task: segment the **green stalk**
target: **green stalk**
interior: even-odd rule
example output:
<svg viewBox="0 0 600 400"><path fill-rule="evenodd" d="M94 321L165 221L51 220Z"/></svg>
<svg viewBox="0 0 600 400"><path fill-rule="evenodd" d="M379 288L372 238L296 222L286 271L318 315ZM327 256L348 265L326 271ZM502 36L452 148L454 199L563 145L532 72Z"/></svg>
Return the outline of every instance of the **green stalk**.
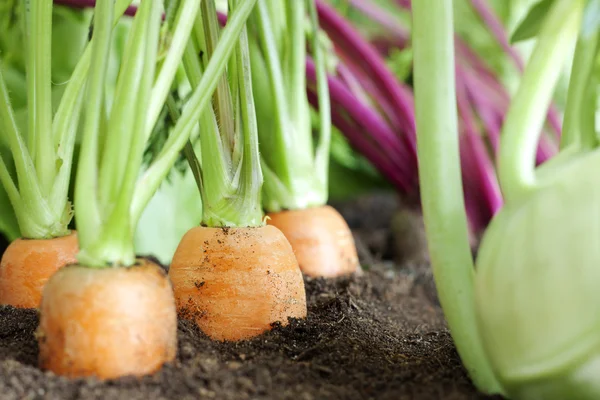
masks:
<svg viewBox="0 0 600 400"><path fill-rule="evenodd" d="M228 19L228 23L221 33L221 37L213 55L205 70L199 83L195 89L166 143L156 160L144 174L136 187L131 209L132 226L136 225L145 207L170 169L173 163L189 138L201 112L208 106L218 83L218 78L224 71L229 57L232 53L236 42L257 0L246 0L241 2Z"/></svg>
<svg viewBox="0 0 600 400"><path fill-rule="evenodd" d="M260 226L264 224L260 197L263 180L260 163L260 158L258 142L258 133L253 93L247 30L244 25L240 34L239 43L236 47L236 61L239 67L237 76L240 98L241 127L244 146L242 165L240 176L241 181L240 200L240 208L249 218L245 221L245 226Z"/></svg>
<svg viewBox="0 0 600 400"><path fill-rule="evenodd" d="M170 85L174 78L189 39L193 25L199 10L201 1L196 0L185 0L179 8L174 21L174 26L176 26L167 55L152 89L151 100L149 107L145 135L147 141L152 130L156 123L168 94L171 87Z"/></svg>
<svg viewBox="0 0 600 400"><path fill-rule="evenodd" d="M22 27L25 50L26 71L31 71L26 75L27 91L27 107L29 113L27 123L27 148L32 156L36 154L35 144L36 146L35 111L35 76L34 76L36 57L36 48L32 45L33 38L31 26L34 22L31 13L32 7L36 7L31 3L36 0L23 0L20 2L21 8L21 12L24 17Z"/></svg>
<svg viewBox="0 0 600 400"><path fill-rule="evenodd" d="M98 193L98 146L99 142L98 133L101 116L106 72L108 67L109 53L114 7L113 0L97 0L94 17L94 38L91 44L91 61L87 83L85 117L83 131L83 137L75 186L75 197L74 202L77 215L78 235L81 251L81 262L86 263L85 249L92 247L102 227L101 211ZM94 264L96 260L90 260L89 264Z"/></svg>
<svg viewBox="0 0 600 400"><path fill-rule="evenodd" d="M588 108L590 96L585 94L588 92L592 92L593 99L595 99L595 85L591 84L598 49L600 33L596 32L592 34L581 34L577 42L573 63L568 93L562 133L561 138L561 149L571 146L579 148L592 148L596 146L595 129L584 129L584 114ZM592 100L592 106L596 101Z"/></svg>
<svg viewBox="0 0 600 400"><path fill-rule="evenodd" d="M217 89L214 94L213 106L220 130L225 152L230 153L235 145L235 136L234 119L230 117L233 115L233 107L231 95L229 91L227 75L223 74L219 79ZM220 28L218 20L214 17L217 13L214 1L202 1L202 14L204 17L204 34L206 49L206 54L209 59L214 52L219 39L219 32Z"/></svg>
<svg viewBox="0 0 600 400"><path fill-rule="evenodd" d="M257 9L257 16L256 20L267 69L270 79L272 94L272 99L268 99L271 103L274 111L273 120L274 130L277 134L272 136L272 145L270 148L272 163L267 163L274 170L277 166L276 175L286 188L291 186L291 172L289 168L289 160L290 152L293 147L293 142L291 134L295 127L290 126L290 116L286 94L286 87L282 69L280 64L275 35L271 27L272 25L267 6L267 0L258 0Z"/></svg>
<svg viewBox="0 0 600 400"><path fill-rule="evenodd" d="M307 0L310 19L313 32L312 39L312 46L316 71L316 75L319 113L319 129L320 135L315 154L315 169L318 180L322 187L325 194L324 200L327 201L329 172L329 162L331 138L331 111L330 100L326 70L327 60L319 41L319 25L316 7L315 0Z"/></svg>
<svg viewBox="0 0 600 400"><path fill-rule="evenodd" d="M34 70L28 70L28 76L32 73L35 95L33 99L34 107L29 110L29 118L33 120L34 136L36 141L35 146L35 152L31 149L31 155L35 154L35 164L36 170L43 194L48 196L51 192L56 172L56 160L55 149L51 134L52 120L51 81L52 14L53 0L36 0L30 5L32 14L31 21L31 35L35 38L29 44L33 44Z"/></svg>
<svg viewBox="0 0 600 400"><path fill-rule="evenodd" d="M56 227L54 223L56 219L47 205L41 192L34 165L24 141L19 133L7 88L0 68L0 134L5 135L5 139L9 146L14 159L19 185L20 202L12 204L18 220L22 237L29 238L49 238L60 234L60 227ZM6 181L9 185L6 190L10 190L10 183Z"/></svg>
<svg viewBox="0 0 600 400"><path fill-rule="evenodd" d="M583 0L557 0L552 7L543 25L534 50L529 60L518 89L511 103L503 127L498 166L500 184L507 204L516 201L535 189L536 181L534 159L540 134L546 117L546 112L552 99L553 92L561 72L564 59L569 56L572 43L576 39L582 15Z"/></svg>
<svg viewBox="0 0 600 400"><path fill-rule="evenodd" d="M477 327L474 303L474 266L470 249L460 170L455 82L453 10L452 0L420 0L413 3L413 23L414 69L417 133L417 145L422 204L430 256L439 299L460 357L475 385L482 391L488 393L499 393L501 389L486 358Z"/></svg>
<svg viewBox="0 0 600 400"><path fill-rule="evenodd" d="M141 21L138 35L131 35L135 48L131 52L139 54L139 68L126 69L127 73L131 73L130 79L138 79L139 81L134 111L134 121L127 145L129 149L128 157L120 187L120 191L116 193L114 210L108 216L101 242L103 250L101 254L103 261L128 266L135 263L135 253L133 245L133 237L134 231L130 219L130 207L136 182L142 162L146 141L145 130L147 113L157 58L157 48L160 26L160 3L145 1L139 9ZM136 50L141 47L141 54Z"/></svg>

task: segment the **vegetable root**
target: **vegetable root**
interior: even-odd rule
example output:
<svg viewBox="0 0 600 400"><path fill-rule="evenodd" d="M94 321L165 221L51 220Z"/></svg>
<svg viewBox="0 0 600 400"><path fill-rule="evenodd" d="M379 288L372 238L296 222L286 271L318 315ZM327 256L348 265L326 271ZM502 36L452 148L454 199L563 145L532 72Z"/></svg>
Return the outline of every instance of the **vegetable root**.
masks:
<svg viewBox="0 0 600 400"><path fill-rule="evenodd" d="M173 285L179 312L183 318L193 319L204 333L216 340L236 341L254 337L272 328L271 324L277 322L287 326L288 317L304 318L307 313L304 282L291 246L282 233L272 225L252 228L219 228L195 227L186 233L175 253L169 273Z"/></svg>
<svg viewBox="0 0 600 400"><path fill-rule="evenodd" d="M267 223L276 227L281 230L289 241L293 248L301 270L306 276L331 278L361 272L354 240L349 227L343 217L332 206L325 206L296 210L276 212L267 214L269 218Z"/></svg>
<svg viewBox="0 0 600 400"><path fill-rule="evenodd" d="M50 277L60 268L68 264L77 263L76 256L79 250L77 236L74 231L71 235L49 239L18 239L12 242L6 250L0 262L0 304L23 308L35 308L39 307L44 286Z"/></svg>
<svg viewBox="0 0 600 400"><path fill-rule="evenodd" d="M139 260L133 267L93 268L76 265L65 267L50 278L44 290L40 311L40 323L37 333L40 351L39 358L40 367L62 376L73 377L94 376L101 379L110 379L128 375L141 376L155 372L165 363L175 359L177 344L177 317L172 288L165 272L158 266L146 260Z"/></svg>

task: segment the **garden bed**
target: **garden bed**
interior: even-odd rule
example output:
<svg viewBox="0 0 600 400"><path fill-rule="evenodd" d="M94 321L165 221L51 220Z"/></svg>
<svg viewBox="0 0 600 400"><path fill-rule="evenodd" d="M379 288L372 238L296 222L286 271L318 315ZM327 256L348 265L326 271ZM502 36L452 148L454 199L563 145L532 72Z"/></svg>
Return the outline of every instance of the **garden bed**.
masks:
<svg viewBox="0 0 600 400"><path fill-rule="evenodd" d="M126 378L102 383L92 379L67 380L41 371L36 367L37 347L34 334L38 319L35 311L0 306L0 395L3 400L22 399L128 399L283 399L487 399L478 395L466 376L453 345L436 298L431 276L426 264L412 262L396 265L390 260L388 224L395 207L394 197L377 196L338 206L355 231L363 262L368 258L370 265L362 276L328 281L307 279L308 317L272 331L252 340L236 344L212 342L190 322L179 321L179 351L177 361L154 375L140 379Z"/></svg>

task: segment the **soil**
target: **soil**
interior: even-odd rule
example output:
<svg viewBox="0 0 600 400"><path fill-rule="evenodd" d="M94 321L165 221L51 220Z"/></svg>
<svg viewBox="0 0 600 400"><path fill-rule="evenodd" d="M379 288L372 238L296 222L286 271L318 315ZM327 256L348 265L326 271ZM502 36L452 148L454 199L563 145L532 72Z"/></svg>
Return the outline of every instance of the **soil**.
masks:
<svg viewBox="0 0 600 400"><path fill-rule="evenodd" d="M428 266L409 262L399 266L390 259L390 247L394 242L385 231L390 219L378 218L383 214L393 215L397 205L389 194L338 207L355 232L357 241L365 250L361 257L366 272L361 276L330 280L305 278L309 314L305 320L291 320L287 327L275 326L273 330L252 340L236 343L223 343L210 340L189 321L179 320L179 350L176 362L165 366L156 374L139 379L130 377L104 382L93 379L68 380L37 369L37 345L33 334L38 321L37 311L0 307L0 398L4 400L21 399L125 399L129 400L184 399L405 399L500 399L477 394L461 365L439 307ZM381 230L378 241L373 239L373 230ZM353 219L352 214L363 216Z"/></svg>

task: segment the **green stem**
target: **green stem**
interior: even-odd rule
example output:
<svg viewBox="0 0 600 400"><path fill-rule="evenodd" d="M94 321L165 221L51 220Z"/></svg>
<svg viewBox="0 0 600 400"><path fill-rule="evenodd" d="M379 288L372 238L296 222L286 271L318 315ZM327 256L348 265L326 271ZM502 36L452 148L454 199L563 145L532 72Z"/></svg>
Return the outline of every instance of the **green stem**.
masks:
<svg viewBox="0 0 600 400"><path fill-rule="evenodd" d="M102 220L100 211L98 191L98 157L99 131L105 82L108 65L114 7L114 2L110 0L97 0L94 16L94 33L91 45L91 63L87 83L85 117L83 129L83 137L76 179L74 204L77 216L78 238L81 250L82 262L86 262L84 249L92 247L102 227Z"/></svg>
<svg viewBox="0 0 600 400"><path fill-rule="evenodd" d="M28 110L27 133L27 148L31 156L35 157L36 151L35 147L36 143L36 139L35 118L36 114L35 109L35 75L36 49L33 45L32 36L33 31L32 26L35 20L32 15L33 9L36 6L31 4L36 0L24 0L20 2L21 6L21 12L23 16L23 33L25 53L26 71L30 71L26 74L27 92L27 106Z"/></svg>
<svg viewBox="0 0 600 400"><path fill-rule="evenodd" d="M595 93L595 86L590 84L598 51L598 47L600 34L596 32L591 35L580 35L576 47L568 92L567 101L560 144L562 149L571 146L587 148L594 147L596 143L595 130L588 132L584 131L582 125L583 113L586 109L586 104L590 97L585 94L591 87Z"/></svg>
<svg viewBox="0 0 600 400"><path fill-rule="evenodd" d="M329 171L329 161L331 137L331 112L330 99L326 71L327 60L320 43L319 38L319 26L318 17L315 4L315 0L307 0L311 26L313 30L312 43L316 73L319 113L319 130L320 134L315 155L315 168L318 180L325 192L324 200L327 200Z"/></svg>
<svg viewBox="0 0 600 400"><path fill-rule="evenodd" d="M569 56L572 44L576 38L581 18L583 0L557 0L553 5L538 37L535 48L529 60L517 91L512 101L504 122L498 164L499 178L506 203L517 201L529 192L535 189L536 183L534 160L538 142L555 87L560 75L564 60Z"/></svg>
<svg viewBox="0 0 600 400"><path fill-rule="evenodd" d="M258 140L258 133L253 93L247 30L244 25L239 37L239 42L236 48L236 60L238 67L238 85L240 96L241 127L244 145L241 173L240 172L241 186L238 199L240 213L244 216L244 220L236 221L242 226L260 226L264 225L260 196L263 179L261 170Z"/></svg>
<svg viewBox="0 0 600 400"><path fill-rule="evenodd" d="M213 107L215 115L219 124L219 130L222 140L224 146L224 150L227 154L231 154L231 150L234 148L236 140L233 113L233 105L231 95L228 84L227 74L224 74L218 78L218 83L217 88L214 94ZM220 28L218 20L216 17L217 13L214 0L206 0L202 2L202 12L204 24L204 36L206 47L206 55L209 60L211 58L219 41L219 34Z"/></svg>
<svg viewBox="0 0 600 400"><path fill-rule="evenodd" d="M153 164L147 170L137 185L131 209L132 226L135 227L145 207L152 197L167 174L181 150L187 141L200 115L209 104L218 83L218 78L224 71L229 57L233 52L240 33L246 22L257 0L245 0L236 8L228 19L228 23L223 30L219 43L198 85L194 90L188 104L174 128L163 149Z"/></svg>
<svg viewBox="0 0 600 400"><path fill-rule="evenodd" d="M273 161L270 167L276 169L276 174L286 187L291 186L291 172L289 168L289 154L293 146L293 142L291 134L296 127L290 126L290 116L286 92L286 88L276 43L276 39L273 31L266 0L258 0L258 6L257 24L261 43L271 84L274 107L275 114L273 115L276 135L272 138L275 145L272 149L273 154L271 156Z"/></svg>
<svg viewBox="0 0 600 400"><path fill-rule="evenodd" d="M31 238L49 238L62 233L56 231L57 227L54 224L56 218L48 207L43 195L35 172L35 168L24 141L19 133L7 88L0 67L0 134L4 135L14 159L19 186L20 204L12 204L18 220L22 237ZM8 192L11 187L5 187Z"/></svg>
<svg viewBox="0 0 600 400"><path fill-rule="evenodd" d="M486 357L477 328L474 301L474 267L468 240L468 233L462 186L459 156L454 60L453 0L420 0L413 2L413 29L415 97L416 101L417 143L422 204L431 262L439 298L449 327L460 357L475 385L483 392L494 393L501 390Z"/></svg>
<svg viewBox="0 0 600 400"><path fill-rule="evenodd" d="M159 116L180 62L182 56L186 48L201 2L197 0L184 0L177 13L174 24L176 26L167 55L152 90L145 133L146 139L148 139L154 127Z"/></svg>
<svg viewBox="0 0 600 400"><path fill-rule="evenodd" d="M107 220L101 241L97 247L102 249L102 261L107 261L113 264L128 266L135 263L135 252L133 246L133 236L134 230L131 225L130 208L136 181L141 167L146 142L145 129L147 121L147 113L157 61L157 44L159 40L161 13L160 3L145 1L141 6L135 22L140 24L140 36L132 35L136 49L131 52L138 58L140 70L134 68L126 69L127 75L131 74L130 79L136 79L134 74L138 74L139 81L133 114L134 122L128 144L129 152L120 189L116 198L114 209ZM141 52L137 52L137 47L141 47Z"/></svg>
<svg viewBox="0 0 600 400"><path fill-rule="evenodd" d="M31 151L31 155L35 154L35 166L43 195L50 195L56 172L56 158L55 149L51 133L52 121L51 79L52 15L53 0L35 0L32 5L31 32L32 37L29 43L34 49L34 70L28 70L28 75L32 75L35 88L34 107L29 109L29 117L34 119L35 152Z"/></svg>
<svg viewBox="0 0 600 400"><path fill-rule="evenodd" d="M305 1L293 1L286 4L288 27L287 35L289 42L287 48L289 52L289 56L285 58L286 64L284 68L286 78L283 84L287 84L286 94L288 99L290 116L291 120L294 125L293 129L302 135L305 131L310 131L310 114L306 91L306 37L305 26L306 6ZM309 151L312 150L311 145L313 140L309 140ZM280 4L281 0L277 0ZM309 134L308 138L312 138Z"/></svg>

